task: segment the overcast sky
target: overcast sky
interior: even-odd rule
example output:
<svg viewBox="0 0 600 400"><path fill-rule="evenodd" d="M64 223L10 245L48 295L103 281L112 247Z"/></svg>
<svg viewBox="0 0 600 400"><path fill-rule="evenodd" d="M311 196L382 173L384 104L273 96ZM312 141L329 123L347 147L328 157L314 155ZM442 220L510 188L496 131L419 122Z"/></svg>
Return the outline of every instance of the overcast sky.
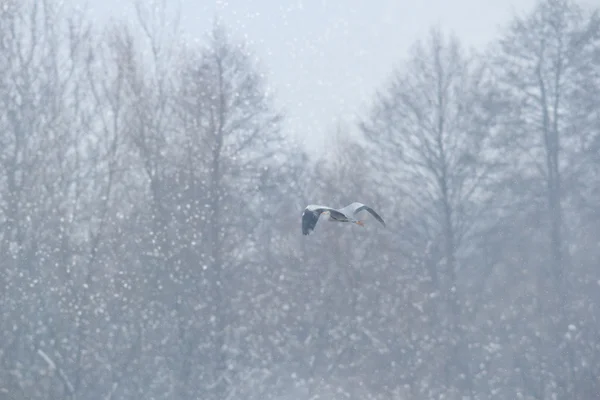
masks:
<svg viewBox="0 0 600 400"><path fill-rule="evenodd" d="M261 58L269 79L275 90L278 106L285 107L287 119L286 131L305 139L309 149L318 150L327 144L327 138L335 128L337 121L351 123L357 115L364 116L375 91L382 88L394 67L406 57L409 48L414 41L425 36L432 25L438 24L445 30L457 34L467 46L481 47L497 36L498 31L509 19L513 10L528 11L533 5L535 0L279 0L171 0L169 4L179 4L181 12L181 27L186 35L199 37L210 29L215 12L224 19L227 25L237 35L244 36L253 43L252 47ZM88 0L97 15L131 18L133 8L131 0Z"/></svg>

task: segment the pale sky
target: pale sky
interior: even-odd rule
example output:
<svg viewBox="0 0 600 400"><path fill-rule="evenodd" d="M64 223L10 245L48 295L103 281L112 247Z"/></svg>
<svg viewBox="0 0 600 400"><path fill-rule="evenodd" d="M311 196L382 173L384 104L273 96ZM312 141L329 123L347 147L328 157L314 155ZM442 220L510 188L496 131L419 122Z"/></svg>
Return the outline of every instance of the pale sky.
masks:
<svg viewBox="0 0 600 400"><path fill-rule="evenodd" d="M309 150L319 151L323 149L339 121L350 126L357 116L365 116L376 90L382 89L394 68L407 56L409 47L417 40L424 37L432 25L439 24L445 31L455 33L468 46L482 47L497 36L500 28L507 23L513 10L527 11L533 7L535 0L291 0L175 0L167 2L174 6L178 3L181 11L181 27L187 36L200 37L211 28L213 18L217 12L233 33L252 42L252 48L259 57L276 94L277 106L286 108L286 132L304 139ZM131 18L133 8L131 0L87 0L97 14Z"/></svg>

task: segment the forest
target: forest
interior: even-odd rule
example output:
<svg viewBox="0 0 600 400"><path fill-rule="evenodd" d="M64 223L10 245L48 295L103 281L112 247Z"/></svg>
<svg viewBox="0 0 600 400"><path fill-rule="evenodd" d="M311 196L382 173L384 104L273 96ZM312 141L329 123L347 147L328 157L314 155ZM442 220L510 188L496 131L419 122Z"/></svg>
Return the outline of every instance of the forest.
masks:
<svg viewBox="0 0 600 400"><path fill-rule="evenodd" d="M540 0L527 14L515 15L485 50L469 50L457 37L435 26L405 54L398 54L399 65L379 89L355 126L331 132L333 147L316 157L285 131L285 112L277 108L266 69L256 61L255 50L219 22L206 30L206 36L194 43L177 38L155 9L138 1L135 24L94 22L81 10L64 7L59 0L3 0L0 4L0 320L0 400L76 399L329 400L599 399L600 388L600 13L573 0ZM371 218L364 227L320 221L312 235L301 235L300 215L307 204L345 205L355 201L371 205L386 220L386 229Z"/></svg>

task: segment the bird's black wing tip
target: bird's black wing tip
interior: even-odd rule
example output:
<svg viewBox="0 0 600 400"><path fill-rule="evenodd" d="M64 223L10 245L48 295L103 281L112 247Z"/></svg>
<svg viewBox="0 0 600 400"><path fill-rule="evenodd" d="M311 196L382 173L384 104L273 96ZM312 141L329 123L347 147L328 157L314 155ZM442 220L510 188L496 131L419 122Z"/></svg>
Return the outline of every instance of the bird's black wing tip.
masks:
<svg viewBox="0 0 600 400"><path fill-rule="evenodd" d="M319 218L319 215L315 214L314 212L308 211L303 213L302 218L302 231L303 235L308 235L312 231L313 231L316 225Z"/></svg>

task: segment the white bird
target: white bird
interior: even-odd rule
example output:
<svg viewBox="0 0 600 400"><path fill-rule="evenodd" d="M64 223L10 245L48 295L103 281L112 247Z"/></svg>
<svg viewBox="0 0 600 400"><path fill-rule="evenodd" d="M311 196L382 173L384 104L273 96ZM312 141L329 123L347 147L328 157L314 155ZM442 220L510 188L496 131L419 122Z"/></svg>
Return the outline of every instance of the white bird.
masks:
<svg viewBox="0 0 600 400"><path fill-rule="evenodd" d="M329 216L328 220L332 222L351 222L364 227L364 221L355 219L354 216L359 212L364 210L369 212L372 215L385 227L386 225L383 219L371 208L359 202L355 202L340 209L335 209L330 207L317 205L308 205L303 212L302 217L302 233L307 236L315 227L321 214L324 214Z"/></svg>

